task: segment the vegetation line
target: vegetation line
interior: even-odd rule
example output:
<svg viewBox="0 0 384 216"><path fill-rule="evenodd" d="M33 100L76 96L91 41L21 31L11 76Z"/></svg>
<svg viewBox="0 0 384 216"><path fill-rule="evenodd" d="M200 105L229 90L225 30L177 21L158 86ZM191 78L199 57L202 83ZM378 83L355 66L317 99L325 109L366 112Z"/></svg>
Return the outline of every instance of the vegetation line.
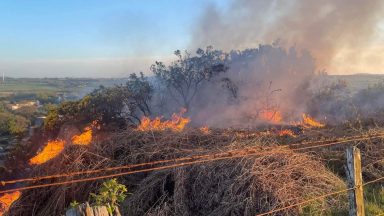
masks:
<svg viewBox="0 0 384 216"><path fill-rule="evenodd" d="M261 150L254 148L248 148L244 149L232 150L221 153L215 154L210 154L195 156L179 158L174 159L162 160L137 164L128 165L115 167L105 168L94 170L88 170L69 173L64 173L60 174L29 178L19 179L7 181L0 181L0 184L4 185L30 181L37 181L47 179L55 178L68 177L77 175L98 173L102 172L113 171L123 169L129 169L144 166L154 165L164 163L186 161L212 157L217 158L225 158L226 155L230 156L234 154L240 154L240 156L246 156L255 154L252 152L247 154L243 154L248 151ZM373 136L366 137L359 136L358 138L354 138L357 136L352 136L353 139L346 139L350 137L343 138L344 140L328 143L320 145L310 146L298 148L292 150L303 150L322 147L326 147L334 145L346 143L347 142L365 140L371 138L379 138L384 136L384 134L376 134ZM269 154L275 152L274 150L261 153L258 152L259 156ZM278 146L283 148L292 146L290 145L285 145L283 146ZM309 142L305 144L310 144Z"/></svg>

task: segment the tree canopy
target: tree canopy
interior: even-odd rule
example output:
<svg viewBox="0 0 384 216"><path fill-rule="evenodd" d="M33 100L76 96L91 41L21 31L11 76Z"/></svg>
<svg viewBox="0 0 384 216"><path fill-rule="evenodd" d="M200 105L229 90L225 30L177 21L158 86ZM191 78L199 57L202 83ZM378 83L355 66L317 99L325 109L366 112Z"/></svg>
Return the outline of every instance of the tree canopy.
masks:
<svg viewBox="0 0 384 216"><path fill-rule="evenodd" d="M168 91L177 102L188 110L192 101L198 92L200 88L204 83L209 81L220 74L226 72L228 68L225 63L227 58L227 55L221 51L215 50L210 46L205 49L207 50L198 49L195 56L191 56L191 54L186 51L182 54L181 50L176 50L174 53L178 59L167 66L162 62L157 61L151 66L151 70L157 78L166 85Z"/></svg>

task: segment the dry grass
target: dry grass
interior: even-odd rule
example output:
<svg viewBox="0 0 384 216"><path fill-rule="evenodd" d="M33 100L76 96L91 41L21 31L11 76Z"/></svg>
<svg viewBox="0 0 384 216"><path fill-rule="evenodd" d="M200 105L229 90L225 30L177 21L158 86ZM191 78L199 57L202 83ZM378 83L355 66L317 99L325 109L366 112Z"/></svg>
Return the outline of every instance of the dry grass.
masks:
<svg viewBox="0 0 384 216"><path fill-rule="evenodd" d="M122 177L118 180L127 185L129 190L133 195L128 198L121 209L124 215L224 215L251 215L298 202L314 196L337 190L344 187L344 183L336 176L326 169L318 159L305 153L296 153L288 150L283 152L274 152L265 156L251 156L243 158L225 160L148 173L141 173ZM110 134L99 133L91 146L68 146L63 154L57 158L33 169L32 176L40 176L52 174L110 167L128 164L132 164L211 153L218 153L229 150L255 146L277 146L276 137L270 136L262 136L244 131L214 130L209 134L204 134L198 130L188 130L181 133L165 132L157 133L129 131ZM86 201L90 192L94 192L102 181L95 181L64 186L30 190L23 192L21 199L11 208L10 215L61 215L72 200ZM329 205L338 206L337 197L321 201L322 209L327 209ZM280 213L282 215L295 215L300 211L299 207ZM59 181L59 179L35 182L35 184ZM64 180L74 179L69 177Z"/></svg>
<svg viewBox="0 0 384 216"><path fill-rule="evenodd" d="M247 215L252 215L299 202L312 197L337 190L344 187L343 182L324 168L319 162L307 155L294 153L289 151L284 153L273 153L267 156L259 157L250 157L187 167L152 174L145 178L133 195L126 202L124 211L129 215ZM325 211L330 205L343 205L332 198L322 202ZM300 208L293 208L280 214L296 215L300 212Z"/></svg>

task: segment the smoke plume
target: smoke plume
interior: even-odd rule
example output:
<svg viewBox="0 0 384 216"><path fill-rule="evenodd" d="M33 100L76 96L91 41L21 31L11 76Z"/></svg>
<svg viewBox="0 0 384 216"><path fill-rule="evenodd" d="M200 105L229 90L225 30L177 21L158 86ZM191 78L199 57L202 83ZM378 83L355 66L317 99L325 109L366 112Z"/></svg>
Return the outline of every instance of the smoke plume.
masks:
<svg viewBox="0 0 384 216"><path fill-rule="evenodd" d="M242 127L263 124L265 114L270 116L273 112L278 112L282 119L281 124L292 122L300 118L303 113L308 113L323 120L333 118L336 122L345 119L348 115L338 115L334 112L352 113L351 106L340 106L340 102L347 104L357 103L363 104L358 101L347 101L343 98L332 97L334 90L326 93L320 90L326 88L324 73L318 73L323 70L333 73L351 72L366 64L367 56L381 55L371 53L380 36L378 30L384 6L384 1L378 0L363 1L357 0L295 0L291 1L275 0L237 0L231 2L227 9L221 9L211 6L206 9L194 30L190 50L211 45L215 48L227 52L229 57L227 63L229 70L216 80L229 79L237 87L235 97L228 99L228 94L217 81L212 81L201 87L188 113L194 123L218 127L238 126ZM168 102L169 107L179 107ZM347 69L352 71L342 71Z"/></svg>
<svg viewBox="0 0 384 216"><path fill-rule="evenodd" d="M217 48L229 50L255 47L259 44L270 43L276 40L287 47L294 46L299 49L308 49L316 60L318 69L326 69L332 73L350 73L356 70L361 70L363 64L369 66L372 71L372 59L380 53L371 53L382 49L377 49L378 25L382 17L384 1L380 0L371 0L367 1L355 0L295 0L291 1L275 0L237 0L232 2L227 10L219 10L212 6L207 8L194 32L192 47L203 47L207 45L212 45ZM377 62L377 66L382 64Z"/></svg>

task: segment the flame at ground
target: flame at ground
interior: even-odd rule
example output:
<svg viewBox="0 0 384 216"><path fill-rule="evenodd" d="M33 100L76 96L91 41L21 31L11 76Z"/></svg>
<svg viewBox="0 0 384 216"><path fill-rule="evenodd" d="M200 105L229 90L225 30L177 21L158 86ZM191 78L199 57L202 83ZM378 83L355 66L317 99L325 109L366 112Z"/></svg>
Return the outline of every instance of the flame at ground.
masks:
<svg viewBox="0 0 384 216"><path fill-rule="evenodd" d="M280 123L282 120L282 115L280 111L274 110L265 110L260 113L260 117L262 120L269 121L275 123Z"/></svg>
<svg viewBox="0 0 384 216"><path fill-rule="evenodd" d="M92 131L91 127L86 127L83 133L79 135L76 135L72 137L72 143L76 145L89 145L91 143L92 139Z"/></svg>
<svg viewBox="0 0 384 216"><path fill-rule="evenodd" d="M1 216L7 211L14 201L15 202L21 196L21 192L17 191L15 191L15 192L3 194L4 195L0 196L0 216Z"/></svg>
<svg viewBox="0 0 384 216"><path fill-rule="evenodd" d="M288 129L286 129L278 131L278 135L281 136L287 136L296 137L296 135L293 131Z"/></svg>
<svg viewBox="0 0 384 216"><path fill-rule="evenodd" d="M311 127L309 128L313 127L320 128L325 127L325 125L317 121L308 115L306 114L304 114L302 115L303 119L303 126L306 127Z"/></svg>
<svg viewBox="0 0 384 216"><path fill-rule="evenodd" d="M41 164L46 162L54 158L58 155L63 151L65 146L65 142L62 140L54 140L52 141L48 141L47 145L43 148L43 150L34 157L30 159L29 163L32 165Z"/></svg>
<svg viewBox="0 0 384 216"><path fill-rule="evenodd" d="M189 120L191 119L182 117L181 114L175 114L175 112L172 116L171 120L161 121L161 117L156 117L156 118L152 120L148 117L144 117L141 119L141 123L137 128L136 130L141 131L151 131L151 130L155 131L172 130L178 132L182 131L186 125L191 121Z"/></svg>
<svg viewBox="0 0 384 216"><path fill-rule="evenodd" d="M208 126L202 126L204 127L200 127L199 129L202 133L206 135L209 134L210 134L210 130Z"/></svg>

